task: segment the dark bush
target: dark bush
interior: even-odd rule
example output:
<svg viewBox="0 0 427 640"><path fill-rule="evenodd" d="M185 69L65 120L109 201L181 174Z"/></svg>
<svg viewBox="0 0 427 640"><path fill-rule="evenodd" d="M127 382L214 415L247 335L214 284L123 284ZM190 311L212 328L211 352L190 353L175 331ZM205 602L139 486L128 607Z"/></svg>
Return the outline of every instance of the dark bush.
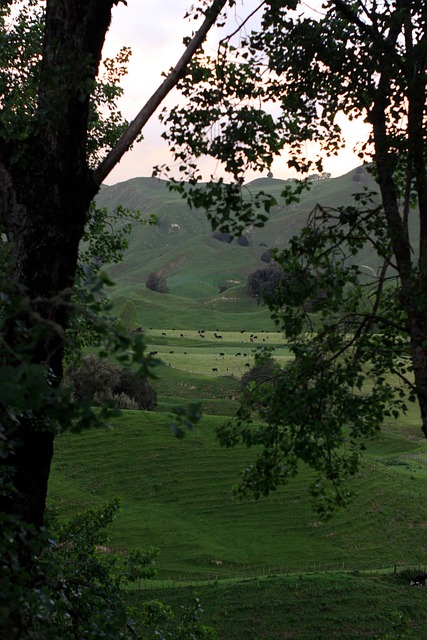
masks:
<svg viewBox="0 0 427 640"><path fill-rule="evenodd" d="M264 268L251 273L248 277L247 284L247 291L250 296L258 299L267 293L273 292L280 282L283 276L282 271L278 265Z"/></svg>
<svg viewBox="0 0 427 640"><path fill-rule="evenodd" d="M260 362L256 364L246 373L242 376L241 381L243 390L249 386L250 382L254 381L256 384L260 384L264 382L272 383L274 379L273 375L277 362L271 357L269 357Z"/></svg>
<svg viewBox="0 0 427 640"><path fill-rule="evenodd" d="M146 380L142 379L132 371L127 369L122 369L118 383L113 390L113 393L119 395L124 394L136 402L140 410L154 410L157 406L157 394L155 390Z"/></svg>
<svg viewBox="0 0 427 640"><path fill-rule="evenodd" d="M232 236L228 233L222 233L218 231L214 231L212 235L213 238L218 240L222 242L229 243L232 241Z"/></svg>
<svg viewBox="0 0 427 640"><path fill-rule="evenodd" d="M156 292L163 293L169 293L169 288L167 284L166 278L158 273L150 273L146 280L146 287L151 290Z"/></svg>
<svg viewBox="0 0 427 640"><path fill-rule="evenodd" d="M268 249L262 253L260 257L261 261L262 261L268 264L271 263L272 259L272 254L273 250L272 249Z"/></svg>
<svg viewBox="0 0 427 640"><path fill-rule="evenodd" d="M73 365L67 369L64 383L72 389L74 397L77 401L87 400L97 405L107 400L115 400L120 408L126 409L130 408L144 410L154 410L157 405L157 394L154 389L146 380L142 379L130 370L124 369L104 359L91 355L85 357L79 366Z"/></svg>
<svg viewBox="0 0 427 640"><path fill-rule="evenodd" d="M241 381L242 389L242 393L247 407L252 409L259 410L263 406L268 406L270 394L277 383L277 375L276 362L271 356L267 356L257 363L246 373L242 377ZM253 385L256 388L252 389Z"/></svg>
<svg viewBox="0 0 427 640"><path fill-rule="evenodd" d="M250 242L247 236L245 235L241 235L241 236L237 238L237 243L241 246L245 247L250 245Z"/></svg>
<svg viewBox="0 0 427 640"><path fill-rule="evenodd" d="M88 400L97 403L101 402L112 397L112 391L119 383L121 370L119 366L115 365L104 359L89 355L84 358L80 365L72 365L67 369L65 379L65 384L72 388L74 397L77 401Z"/></svg>

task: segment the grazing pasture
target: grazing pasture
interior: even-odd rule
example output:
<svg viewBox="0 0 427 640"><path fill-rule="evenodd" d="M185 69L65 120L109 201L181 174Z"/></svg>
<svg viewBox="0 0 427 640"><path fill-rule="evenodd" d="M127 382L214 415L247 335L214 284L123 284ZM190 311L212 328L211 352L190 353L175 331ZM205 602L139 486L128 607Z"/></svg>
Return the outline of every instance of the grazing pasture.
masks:
<svg viewBox="0 0 427 640"><path fill-rule="evenodd" d="M214 330L171 330L147 329L146 334L149 350L167 366L187 373L218 377L223 376L240 379L247 369L248 365L253 367L255 351L260 348L269 347L275 347L274 356L282 367L292 358L280 333L263 331L255 333L244 331L222 331L218 333Z"/></svg>
<svg viewBox="0 0 427 640"><path fill-rule="evenodd" d="M291 638L295 640L375 640L383 637L387 633L390 640L402 639L423 640L427 635L427 617L425 613L425 594L422 589L415 589L408 584L408 575L360 575L356 574L332 573L278 577L234 583L182 589L158 590L143 594L136 592L129 594L129 601L138 607L142 597L156 597L171 604L177 608L189 602L195 594L201 599L203 608L203 621L216 629L221 640L283 640Z"/></svg>
<svg viewBox="0 0 427 640"><path fill-rule="evenodd" d="M311 474L305 469L285 488L265 499L240 501L233 496L232 485L238 481L240 472L251 460L251 451L242 447L229 450L221 449L215 439L215 429L226 419L221 416L206 416L196 430L181 441L176 439L169 428L172 418L164 413L125 411L109 428L58 437L49 497L65 516L85 507L98 506L113 496L120 497L122 511L111 531L109 545L120 549L153 545L160 546L159 575L164 577L206 575L214 571L220 575L241 575L249 570L263 575L267 566L304 568L309 564L339 566L343 562L355 565L425 562L425 534L427 523L425 492L427 461L427 444L420 439L383 432L370 442L361 472L350 484L356 495L350 507L326 522L321 522L312 510L307 489Z"/></svg>
<svg viewBox="0 0 427 640"><path fill-rule="evenodd" d="M101 505L114 495L121 499L121 512L111 531L108 546L119 550L157 546L162 550L157 563L159 580L198 580L206 621L218 629L219 637L228 640L290 638L298 640L370 639L393 629L393 611L402 611L411 618L410 639L426 638L425 594L397 576L358 574L358 568L425 563L427 446L420 436L418 416L413 408L400 421L384 424L384 430L368 443L361 471L350 483L355 496L349 507L324 523L313 511L307 489L313 475L301 465L299 476L268 499L237 501L232 488L252 458L252 451L243 447L221 450L215 438L215 429L235 414L242 376L254 364L254 349L274 346L278 363L284 367L291 356L267 309L248 296L246 285L248 274L265 265L260 256L270 247L285 247L291 235L299 230L316 202L333 205L350 201L350 195L359 188L350 175L314 184L298 204L274 207L265 229L252 229L247 248L215 240L203 211L190 211L176 193L168 193L162 181L138 178L101 191L98 204L113 207L118 203L158 215L157 225L134 228L123 264L114 266L109 273L117 285L110 295L118 317L131 300L147 340L149 352L162 363L155 369L159 408L156 413L125 411L105 429L76 434L63 434L57 440L49 497L65 517L83 508ZM173 408L199 400L205 414L199 426L183 440L177 440L170 429ZM192 590L184 588L130 594L137 608L143 598L157 597L178 606L191 598ZM146 276L154 271L166 278L170 294L156 293L145 288ZM283 181L260 181L256 185L279 197ZM362 254L359 260L375 268L370 255ZM355 568L354 573L340 574L343 565ZM293 568L303 574L281 575Z"/></svg>

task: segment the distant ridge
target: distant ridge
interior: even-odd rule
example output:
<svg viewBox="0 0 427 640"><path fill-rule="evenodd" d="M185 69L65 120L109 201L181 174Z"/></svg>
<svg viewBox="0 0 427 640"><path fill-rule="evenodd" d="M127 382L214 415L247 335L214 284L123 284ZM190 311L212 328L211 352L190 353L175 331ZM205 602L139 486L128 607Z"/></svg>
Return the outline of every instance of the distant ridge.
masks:
<svg viewBox="0 0 427 640"><path fill-rule="evenodd" d="M159 272L167 278L170 295L149 293L148 308L168 304L176 295L180 308L185 309L185 300L198 301L204 305L227 309L243 307L258 313L260 308L244 293L247 277L253 271L267 266L262 257L267 248L284 248L292 236L298 233L305 223L309 214L318 203L330 207L352 203L352 195L366 187L375 190L375 182L362 166L337 178L322 179L312 183L310 190L304 192L299 202L287 206L280 194L289 181L265 176L250 181L245 187L250 191L261 190L274 196L278 204L269 212L269 220L263 228L248 227L244 232L245 242L220 242L221 236L215 237L204 210L191 209L177 192L168 190L166 180L150 177L138 177L102 188L96 199L99 206L113 209L119 205L141 211L143 218L154 214L158 222L154 225L135 225L129 240L129 246L123 263L108 269L117 285L112 297L117 300L145 300L148 294L144 284L150 272ZM375 258L368 247L356 259L363 264L376 268Z"/></svg>

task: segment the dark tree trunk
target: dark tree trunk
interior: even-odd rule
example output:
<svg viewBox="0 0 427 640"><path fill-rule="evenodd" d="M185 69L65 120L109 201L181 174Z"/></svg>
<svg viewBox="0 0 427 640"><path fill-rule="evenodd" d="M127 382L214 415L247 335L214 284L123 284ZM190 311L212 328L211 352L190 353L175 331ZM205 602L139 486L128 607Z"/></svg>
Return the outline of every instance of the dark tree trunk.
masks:
<svg viewBox="0 0 427 640"><path fill-rule="evenodd" d="M400 212L398 190L394 179L397 157L396 149L391 140L387 128L387 124L392 67L386 68L378 83L375 100L369 114L369 120L373 127L375 147L375 159L384 210L390 235L401 287L400 300L406 315L407 330L410 342L410 353L413 366L415 390L420 409L423 433L427 438L427 199L425 154L423 128L424 124L424 101L426 81L424 72L426 49L426 42L418 52L419 60L411 55L406 62L408 115L408 126L407 173L410 187L415 189L418 198L419 220L419 255L418 262L410 244L407 217ZM405 202L403 209L409 211L409 202Z"/></svg>
<svg viewBox="0 0 427 640"><path fill-rule="evenodd" d="M90 92L98 69L104 37L110 23L111 9L116 0L47 0L41 80L33 131L23 143L21 157L13 161L7 147L0 148L0 216L9 240L13 243L13 279L25 288L30 307L19 313L20 326L43 326L26 354L32 363L45 365L55 386L61 382L65 330L67 325L70 292L74 282L80 240L83 232L87 210L98 188L92 177L86 158L87 129ZM19 425L9 423L14 452L6 462L17 494L3 507L39 528L43 523L49 473L53 450L53 427L43 415L32 415L21 418ZM22 339L12 318L5 330L5 338L12 350Z"/></svg>
<svg viewBox="0 0 427 640"><path fill-rule="evenodd" d="M422 423L421 427L425 437L427 438L427 351L426 347L427 343L427 319L425 315L421 317L417 315L414 311L408 321L411 340L411 355L414 371L415 387L421 415Z"/></svg>

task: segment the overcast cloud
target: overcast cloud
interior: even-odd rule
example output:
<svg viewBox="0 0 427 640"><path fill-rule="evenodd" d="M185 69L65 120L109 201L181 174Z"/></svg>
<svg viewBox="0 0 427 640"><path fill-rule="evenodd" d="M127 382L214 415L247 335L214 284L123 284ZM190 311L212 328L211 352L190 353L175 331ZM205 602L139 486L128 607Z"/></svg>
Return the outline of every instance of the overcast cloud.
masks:
<svg viewBox="0 0 427 640"><path fill-rule="evenodd" d="M133 119L138 112L162 81L161 73L172 67L178 60L184 49L182 42L184 36L190 35L198 23L182 18L191 5L191 0L128 0L127 8L122 2L114 8L112 25L108 34L104 52L105 57L115 55L123 45L131 47L133 52L128 75L123 82L125 93L121 103L122 112L129 119ZM155 113L144 129L144 140L128 152L106 180L109 185L134 177L151 175L153 166L157 164L170 163L171 159L166 144L161 140L162 126ZM355 144L364 138L366 130L363 124L354 122L345 125L347 149L334 158L326 159L325 170L331 172L333 176L342 175L361 163L352 150ZM278 158L273 165L272 170L276 178L286 178L291 175L283 159ZM243 14L258 4L253 0L245 0L245 12L239 4L230 19L232 24L237 24ZM206 177L219 170L211 162L205 162L201 165L206 172ZM208 48L213 50L218 40L218 30L211 32ZM165 104L173 105L180 99L178 91L173 91L170 95ZM250 180L258 176L251 174L246 177Z"/></svg>

